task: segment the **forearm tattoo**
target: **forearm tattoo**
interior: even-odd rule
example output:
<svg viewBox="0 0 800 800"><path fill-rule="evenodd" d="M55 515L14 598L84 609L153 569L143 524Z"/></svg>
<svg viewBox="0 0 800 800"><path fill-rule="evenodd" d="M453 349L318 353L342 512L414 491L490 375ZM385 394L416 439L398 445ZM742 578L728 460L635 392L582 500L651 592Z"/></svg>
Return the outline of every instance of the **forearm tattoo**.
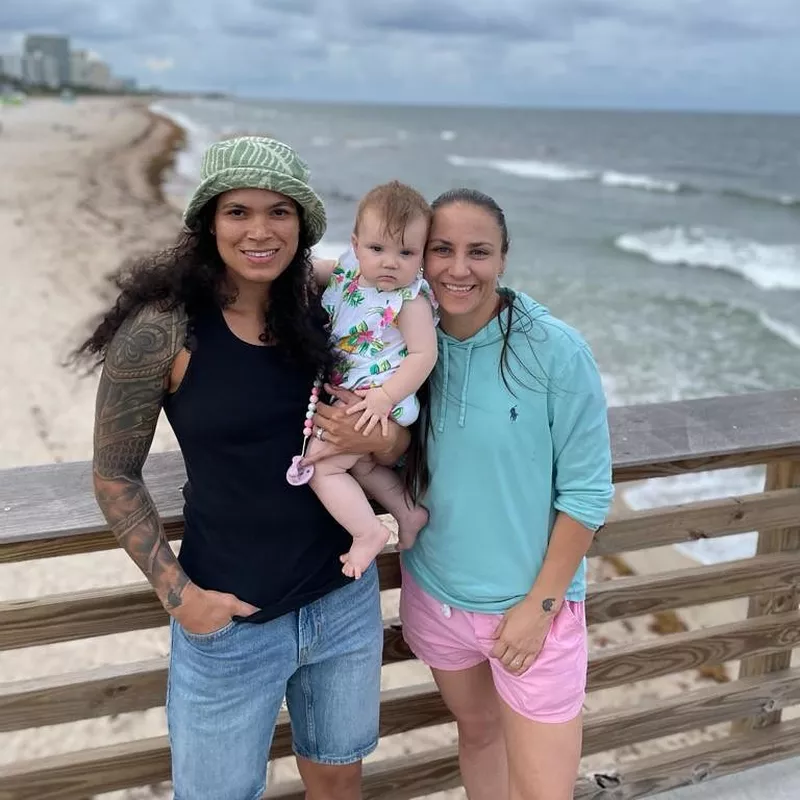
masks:
<svg viewBox="0 0 800 800"><path fill-rule="evenodd" d="M116 539L143 572L168 611L178 607L188 580L168 543L155 505L143 481L142 472L154 435L172 363L183 344L186 330L185 315L180 310L162 311L148 307L126 319L109 345L97 393L94 436L93 476L97 501Z"/></svg>
<svg viewBox="0 0 800 800"><path fill-rule="evenodd" d="M544 612L549 613L553 610L556 602L555 598L547 598L542 601L542 608Z"/></svg>

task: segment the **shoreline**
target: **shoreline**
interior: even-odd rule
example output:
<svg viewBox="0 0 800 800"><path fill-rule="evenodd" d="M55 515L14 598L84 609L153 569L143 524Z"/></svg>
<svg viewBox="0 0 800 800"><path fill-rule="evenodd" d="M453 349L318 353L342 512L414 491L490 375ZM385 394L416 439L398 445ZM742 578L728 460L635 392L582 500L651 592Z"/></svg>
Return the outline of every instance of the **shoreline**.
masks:
<svg viewBox="0 0 800 800"><path fill-rule="evenodd" d="M167 206L168 202L164 187L167 180L167 174L172 172L175 166L178 155L186 146L188 139L188 134L181 126L168 116L154 111L148 107L148 115L153 119L153 124L143 136L144 140L154 135L159 143L159 148L152 155L145 169L146 177L152 188L158 203ZM167 130L162 133L158 130L158 126L166 126Z"/></svg>
<svg viewBox="0 0 800 800"><path fill-rule="evenodd" d="M35 100L4 115L0 165L5 178L0 190L0 231L3 235L5 282L11 289L0 298L0 319L8 346L0 354L6 383L0 390L0 429L4 430L0 467L91 458L92 421L96 378L81 378L59 366L66 340L71 344L111 299L113 276L129 257L167 244L179 230L180 215L163 188L188 133L172 119L151 109L149 99L81 99L69 106L54 100ZM167 656L169 643L166 628L5 652L0 670L0 681L13 681ZM18 600L84 589L142 582L141 574L121 550L0 566L0 600ZM146 711L0 735L0 763L165 733L164 707ZM695 671L588 695L587 709L594 711L676 694L709 682ZM590 626L590 648L593 652L660 636L656 616ZM370 761L454 742L452 724L384 739ZM714 736L714 731L671 736L668 744L656 741L585 759L584 769L599 769L609 764ZM383 689L429 681L431 675L423 665L411 662L384 668ZM671 568L649 550L626 555L623 563L638 575ZM611 580L624 568L612 559L591 559L591 580ZM170 797L165 787L110 793L104 800ZM178 448L162 414L152 451ZM292 760L279 760L270 767L273 779L296 777ZM385 615L396 616L398 590L383 593ZM435 794L438 798L464 797L461 790Z"/></svg>

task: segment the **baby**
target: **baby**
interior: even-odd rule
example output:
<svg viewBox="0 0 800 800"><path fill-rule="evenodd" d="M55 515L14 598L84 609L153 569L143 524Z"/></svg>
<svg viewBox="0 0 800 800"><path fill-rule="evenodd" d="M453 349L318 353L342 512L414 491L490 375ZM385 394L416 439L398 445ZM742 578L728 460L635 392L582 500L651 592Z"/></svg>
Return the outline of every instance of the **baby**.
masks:
<svg viewBox="0 0 800 800"><path fill-rule="evenodd" d="M330 329L339 361L330 383L357 392L363 399L348 410L348 414L360 414L355 427L366 435L378 424L387 436L389 418L404 426L414 424L420 411L416 394L436 364L437 352L435 299L422 275L422 262L432 211L423 197L415 190L396 181L373 188L360 202L351 239L352 247L338 261L315 261L315 275L320 285L326 285L321 302L330 316ZM399 548L409 548L428 519L428 511L412 504L395 472L359 455L339 454L318 461L309 484L333 517L353 536L353 545L342 557L344 574L358 579L386 544L391 533L373 511L364 490L390 512L398 522ZM329 447L316 436L310 440L310 452L320 453Z"/></svg>

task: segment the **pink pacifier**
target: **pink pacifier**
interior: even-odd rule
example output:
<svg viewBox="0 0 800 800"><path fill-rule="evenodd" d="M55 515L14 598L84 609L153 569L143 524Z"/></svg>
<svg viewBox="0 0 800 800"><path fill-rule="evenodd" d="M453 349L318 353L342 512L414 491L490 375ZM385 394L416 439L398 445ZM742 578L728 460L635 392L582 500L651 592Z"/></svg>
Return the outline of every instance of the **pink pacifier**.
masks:
<svg viewBox="0 0 800 800"><path fill-rule="evenodd" d="M312 477L314 473L314 465L299 466L299 462L304 458L313 429L313 419L319 399L319 394L322 383L322 378L320 374L314 381L307 409L303 432L303 443L300 455L292 457L292 462L286 473L287 482L291 485L298 486L306 484Z"/></svg>
<svg viewBox="0 0 800 800"><path fill-rule="evenodd" d="M294 486L304 485L310 480L314 473L314 465L298 466L303 456L293 456L291 465L287 471L286 478L289 483Z"/></svg>

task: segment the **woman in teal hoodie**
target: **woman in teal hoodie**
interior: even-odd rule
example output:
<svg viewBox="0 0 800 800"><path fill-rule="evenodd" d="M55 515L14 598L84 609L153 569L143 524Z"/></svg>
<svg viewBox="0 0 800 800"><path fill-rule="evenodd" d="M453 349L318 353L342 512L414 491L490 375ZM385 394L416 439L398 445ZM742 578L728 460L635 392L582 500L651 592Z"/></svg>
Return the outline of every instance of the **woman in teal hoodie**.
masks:
<svg viewBox="0 0 800 800"><path fill-rule="evenodd" d="M418 658L428 665L458 726L461 773L470 800L570 800L580 760L587 662L585 557L595 533L604 522L613 497L607 410L599 373L587 344L577 332L526 295L499 287L510 243L503 212L491 198L472 190L453 190L433 201L434 216L426 250L425 275L440 302L439 359L422 398L423 410L406 460L410 489L429 510L431 518L411 549L403 553L402 621L405 639ZM334 437L343 436L341 416L325 408L320 424Z"/></svg>

